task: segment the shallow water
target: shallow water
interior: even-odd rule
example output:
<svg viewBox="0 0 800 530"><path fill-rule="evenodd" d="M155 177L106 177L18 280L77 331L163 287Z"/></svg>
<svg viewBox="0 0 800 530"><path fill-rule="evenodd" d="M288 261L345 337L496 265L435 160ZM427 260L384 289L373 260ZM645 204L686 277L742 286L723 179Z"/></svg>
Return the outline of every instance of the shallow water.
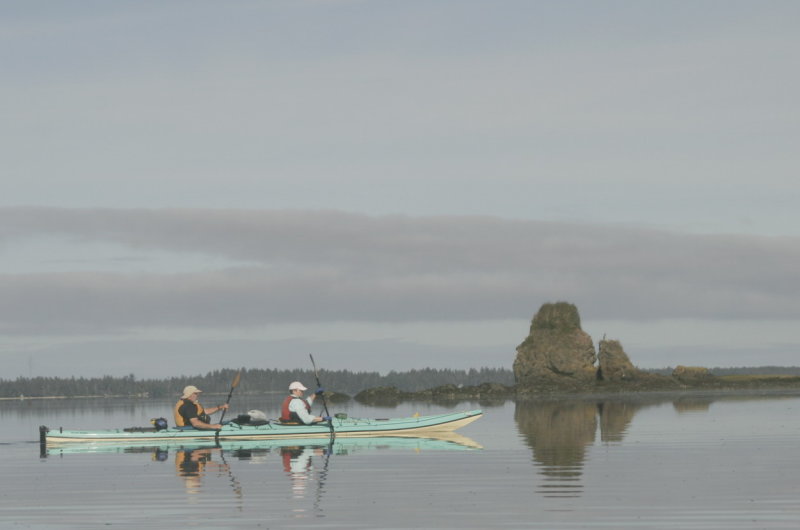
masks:
<svg viewBox="0 0 800 530"><path fill-rule="evenodd" d="M538 401L495 406L461 403L454 407L408 404L389 409L350 405L330 407L353 416L384 417L483 408L485 417L459 431L467 440L436 442L421 440L338 441L303 447L284 447L264 443L216 448L115 448L106 452L50 450L40 455L37 427L100 428L146 425L153 416L168 416L171 402L106 400L0 401L0 419L5 427L0 440L0 528L82 528L118 526L137 528L571 528L711 529L800 528L800 475L796 450L800 442L800 395L775 396L686 396ZM233 414L256 408L275 414L275 400L233 398Z"/></svg>

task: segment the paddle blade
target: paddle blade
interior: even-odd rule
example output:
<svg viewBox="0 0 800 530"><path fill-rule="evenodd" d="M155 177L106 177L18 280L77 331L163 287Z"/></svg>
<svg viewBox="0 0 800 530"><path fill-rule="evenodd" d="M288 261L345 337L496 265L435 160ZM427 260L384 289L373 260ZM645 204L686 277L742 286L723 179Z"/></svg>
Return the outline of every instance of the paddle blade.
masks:
<svg viewBox="0 0 800 530"><path fill-rule="evenodd" d="M232 388L236 388L239 384L241 377L241 371L238 371L234 379L232 384Z"/></svg>

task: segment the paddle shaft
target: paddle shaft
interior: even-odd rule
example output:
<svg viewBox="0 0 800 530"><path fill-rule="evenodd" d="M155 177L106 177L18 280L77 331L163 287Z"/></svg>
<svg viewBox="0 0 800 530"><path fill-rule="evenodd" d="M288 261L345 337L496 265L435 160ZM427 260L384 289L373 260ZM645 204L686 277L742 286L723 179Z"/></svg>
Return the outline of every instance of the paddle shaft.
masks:
<svg viewBox="0 0 800 530"><path fill-rule="evenodd" d="M238 371L232 383L226 403L228 405L229 405L234 389L238 386L241 376L241 371ZM221 424L227 410L228 409L223 409L223 412L220 418L219 422Z"/></svg>
<svg viewBox="0 0 800 530"><path fill-rule="evenodd" d="M312 354L309 354L311 360L315 375L317 386L318 388L322 388L322 384L321 384L315 362ZM326 416L330 416L330 414L327 407L327 403L323 392L321 395Z"/></svg>
<svg viewBox="0 0 800 530"><path fill-rule="evenodd" d="M321 395L326 416L330 419L328 421L329 425L331 434L331 442L334 435L334 429L332 420L330 414L328 410L327 403L323 392ZM322 388L315 362L312 354L309 354L313 367L318 388Z"/></svg>

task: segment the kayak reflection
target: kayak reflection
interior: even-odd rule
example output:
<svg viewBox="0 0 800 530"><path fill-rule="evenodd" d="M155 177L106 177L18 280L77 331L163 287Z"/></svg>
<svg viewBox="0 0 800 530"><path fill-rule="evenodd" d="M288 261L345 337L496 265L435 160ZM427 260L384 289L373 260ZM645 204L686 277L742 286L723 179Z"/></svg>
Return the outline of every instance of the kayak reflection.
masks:
<svg viewBox="0 0 800 530"><path fill-rule="evenodd" d="M131 445L112 443L78 443L46 448L45 458L70 458L77 455L123 455L148 457L157 466L174 462L176 475L183 481L189 503L202 503L212 491L218 491L223 484L233 492L233 500L241 511L247 493L256 496L264 494L263 477L253 483L253 470L247 468L254 464L273 468L287 478L288 497L294 517L319 516L322 511L320 507L324 492L330 462L342 457L366 452L390 450L403 452L460 451L480 450L482 446L473 440L460 434L450 432L434 437L371 437L357 438L231 441L218 443L199 441L193 444L167 443L155 445Z"/></svg>
<svg viewBox="0 0 800 530"><path fill-rule="evenodd" d="M332 448L293 446L284 446L279 450L283 465L283 470L290 480L291 488L291 498L294 505L291 509L296 517L302 517L307 511L307 505L305 501L309 492L309 486L314 483L316 496L313 506L316 513L319 509L319 504L323 495L325 482L328 472L328 465ZM317 470L314 464L315 458L317 462ZM320 468L319 464L320 460L322 464Z"/></svg>
<svg viewBox="0 0 800 530"><path fill-rule="evenodd" d="M225 460L223 449L216 447L202 447L200 448L183 448L175 451L175 466L178 476L182 478L188 495L193 496L201 493L203 476L212 472L219 476L227 475L233 490L237 497L241 498L242 493L240 484L232 474L230 466ZM169 459L169 451L161 448L152 448L153 460L162 461ZM219 461L214 460L215 456Z"/></svg>

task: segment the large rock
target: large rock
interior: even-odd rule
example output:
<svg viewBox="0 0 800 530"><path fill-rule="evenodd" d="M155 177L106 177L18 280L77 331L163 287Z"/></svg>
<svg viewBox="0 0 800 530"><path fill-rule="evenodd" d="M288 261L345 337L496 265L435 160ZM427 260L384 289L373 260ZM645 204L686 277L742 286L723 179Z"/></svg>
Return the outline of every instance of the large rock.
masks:
<svg viewBox="0 0 800 530"><path fill-rule="evenodd" d="M604 338L599 344L598 349L598 366L597 378L606 381L621 381L630 380L634 378L638 375L638 371L632 363L618 340L608 340Z"/></svg>
<svg viewBox="0 0 800 530"><path fill-rule="evenodd" d="M678 365L672 372L673 377L685 383L700 383L714 379L714 377L707 368L703 367Z"/></svg>
<svg viewBox="0 0 800 530"><path fill-rule="evenodd" d="M516 381L520 392L535 390L539 386L570 386L590 384L596 377L594 344L590 336L581 329L579 313L575 305L564 302L544 304L533 318L529 336L517 348L517 354L513 367Z"/></svg>

